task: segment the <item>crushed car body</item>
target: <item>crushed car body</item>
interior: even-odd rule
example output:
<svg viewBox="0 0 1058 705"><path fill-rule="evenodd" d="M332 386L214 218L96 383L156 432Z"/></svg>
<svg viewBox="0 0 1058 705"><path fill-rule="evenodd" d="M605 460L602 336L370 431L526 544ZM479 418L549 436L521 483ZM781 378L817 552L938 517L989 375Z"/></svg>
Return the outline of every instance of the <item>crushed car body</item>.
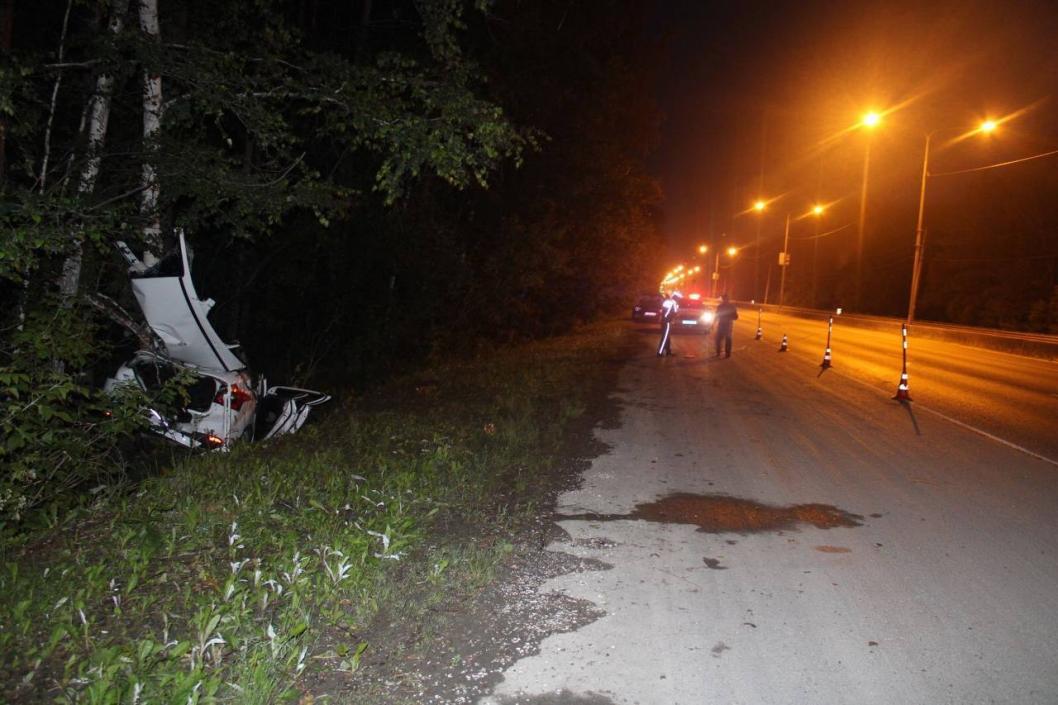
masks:
<svg viewBox="0 0 1058 705"><path fill-rule="evenodd" d="M112 392L122 385L133 385L150 394L159 392L165 384L179 375L188 382L184 388L184 402L176 412L165 413L153 408L145 410L152 433L187 448L225 449L238 440L262 440L297 431L304 425L311 410L327 402L331 396L321 392L285 386L270 386L262 376L255 384L247 366L237 353L238 346L223 342L207 318L214 301L199 299L191 278L191 256L183 233L179 233L177 249L159 260L144 262L133 253L123 241L116 245L128 264L131 289L156 340L157 350L140 350L105 382L104 389Z"/></svg>

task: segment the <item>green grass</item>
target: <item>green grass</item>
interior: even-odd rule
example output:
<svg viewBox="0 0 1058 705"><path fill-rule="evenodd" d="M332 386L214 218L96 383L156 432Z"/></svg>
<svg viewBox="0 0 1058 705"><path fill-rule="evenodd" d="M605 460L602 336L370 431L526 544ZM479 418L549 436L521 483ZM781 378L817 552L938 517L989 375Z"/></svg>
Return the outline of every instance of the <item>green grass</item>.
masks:
<svg viewBox="0 0 1058 705"><path fill-rule="evenodd" d="M101 498L89 511L50 518L48 528L5 542L0 557L0 689L11 702L108 703L274 703L298 700L300 678L323 662L354 672L371 645L359 637L378 611L415 589L421 612L456 591L471 593L487 584L511 549L502 532L531 515L540 498L533 481L555 468L591 390L607 374L601 365L623 336L621 326L604 324L571 336L467 360L441 363L353 403L346 402L318 424L280 442L187 459L134 486ZM440 526L464 525L460 540L437 541ZM476 530L485 525L492 531L485 539Z"/></svg>

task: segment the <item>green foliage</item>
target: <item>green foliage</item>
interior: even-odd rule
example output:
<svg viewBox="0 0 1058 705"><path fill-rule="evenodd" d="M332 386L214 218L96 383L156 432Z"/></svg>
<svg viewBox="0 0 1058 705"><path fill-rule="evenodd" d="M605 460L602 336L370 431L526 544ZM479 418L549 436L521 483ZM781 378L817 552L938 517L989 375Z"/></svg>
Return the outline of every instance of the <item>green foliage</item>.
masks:
<svg viewBox="0 0 1058 705"><path fill-rule="evenodd" d="M449 362L423 374L446 381L427 393L415 379L406 380L371 403L271 446L236 446L231 453L194 457L143 483L136 491L102 500L87 517L0 546L0 654L0 688L15 700L47 700L67 703L276 702L295 696L309 670L322 667L354 672L372 646L360 635L383 605L423 616L444 597L472 592L486 583L513 546L503 539L485 541L476 531L452 545L435 546L434 522L442 515L468 526L503 530L570 436L570 421L583 410L583 399L600 374L597 361L615 342L616 329L610 328L477 361ZM405 400L394 407L378 402L386 399Z"/></svg>
<svg viewBox="0 0 1058 705"><path fill-rule="evenodd" d="M97 16L75 3L63 45L64 67L54 65L65 3L45 8L35 22L20 28L9 62L0 67L0 117L5 118L7 163L18 166L3 175L0 215L0 299L4 331L21 331L3 341L3 474L0 480L0 517L10 519L65 490L117 469L116 443L138 425L133 398L103 399L92 383L115 332L97 327L74 300L60 300L50 293L65 264L81 253L79 292L90 295L100 291L129 301L126 280L112 250L116 239L134 242L150 216L184 228L195 242L250 240L269 234L289 237L290 220L309 221L313 238L349 214L372 188L387 205L396 202L411 181L432 174L456 188L487 184L488 174L506 159L518 159L532 135L515 127L497 104L481 96L480 74L462 55L458 33L465 29L463 1L439 0L417 3L419 16L392 46L381 46L358 57L328 48L289 15L289 2L229 0L184 12L162 7L162 44L140 34L131 13L119 35L108 33L106 11L123 3L99 5ZM99 174L90 187L83 177L93 155L86 154L85 135L98 76L110 76L114 87ZM160 134L148 143L142 139L141 81L144 70L161 76L165 106ZM144 164L152 166L160 188L159 213L138 213Z"/></svg>
<svg viewBox="0 0 1058 705"><path fill-rule="evenodd" d="M282 18L282 2L257 3L253 15L228 15L217 25L212 14L191 20L188 43L152 55L163 80L168 101L162 138L154 158L161 177L163 202L194 232L207 226L251 238L276 229L286 214L301 210L313 211L322 225L345 213L367 174L363 166L374 170L372 181L386 203L394 203L410 180L432 172L457 188L484 181L502 159L519 157L529 137L511 125L499 107L475 95L476 71L462 59L454 31L461 27L462 1L436 0L419 4L427 56L418 59L413 52L380 51L370 62L355 62L337 53L318 51ZM356 155L362 164L354 181L344 181L335 168L344 155Z"/></svg>
<svg viewBox="0 0 1058 705"><path fill-rule="evenodd" d="M0 366L0 506L0 528L14 526L28 510L52 500L87 481L98 481L121 470L117 455L118 443L143 425L140 411L145 399L129 390L112 398L89 386L74 372L96 357L93 341L94 321L77 307L56 306L31 311L22 330L11 337L10 348L3 351L6 362Z"/></svg>

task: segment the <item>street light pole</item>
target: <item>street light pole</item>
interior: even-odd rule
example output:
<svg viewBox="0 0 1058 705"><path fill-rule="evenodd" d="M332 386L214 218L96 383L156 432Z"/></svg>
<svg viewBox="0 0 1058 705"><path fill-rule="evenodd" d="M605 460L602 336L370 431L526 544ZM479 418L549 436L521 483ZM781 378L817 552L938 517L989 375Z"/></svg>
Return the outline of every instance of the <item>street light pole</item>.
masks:
<svg viewBox="0 0 1058 705"><path fill-rule="evenodd" d="M864 248L867 202L871 139L868 132L866 143L861 190L857 237L855 294L854 299L856 308L859 312L862 308L863 252Z"/></svg>
<svg viewBox="0 0 1058 705"><path fill-rule="evenodd" d="M735 292L735 288L734 290L736 279L735 274L736 257L738 250L733 246L727 248L726 252L731 261L729 267L729 280L725 292L729 297L734 298Z"/></svg>
<svg viewBox="0 0 1058 705"><path fill-rule="evenodd" d="M788 249L790 225L790 214L786 214L783 250L781 254L782 260L780 263L781 269L780 291L779 308L782 309L784 302L784 294L786 271L789 260Z"/></svg>
<svg viewBox="0 0 1058 705"><path fill-rule="evenodd" d="M924 209L928 174L931 139L934 133L930 132L926 136L921 177L919 205L916 228L916 235L913 266L907 318L907 324L909 329L914 319L918 290L919 286L925 235L924 228Z"/></svg>
<svg viewBox="0 0 1058 705"><path fill-rule="evenodd" d="M755 241L754 271L753 294L753 300L759 300L760 296L759 283L760 255L760 244L761 222L768 203L759 197L754 203L752 207L757 214Z"/></svg>
<svg viewBox="0 0 1058 705"><path fill-rule="evenodd" d="M909 329L914 320L918 292L920 284L925 241L924 214L926 192L929 173L929 164L931 141L936 131L926 134L920 188L919 208L917 217L915 247L907 319ZM995 120L989 119L982 122L978 128L966 134L988 134L995 130L1000 123ZM989 169L1008 165L1053 154L1053 151L1011 162L1003 162L978 168L985 168Z"/></svg>
<svg viewBox="0 0 1058 705"><path fill-rule="evenodd" d="M813 308L817 307L817 269L819 242L820 219L816 219L813 241L811 292L810 297L811 301L810 306Z"/></svg>
<svg viewBox="0 0 1058 705"><path fill-rule="evenodd" d="M760 236L762 215L758 215L756 222L754 273L753 299L759 301L760 297L759 286L760 252Z"/></svg>
<svg viewBox="0 0 1058 705"><path fill-rule="evenodd" d="M718 246L715 258L715 262L714 271L712 277L711 298L716 298L719 276L719 268L720 250Z"/></svg>

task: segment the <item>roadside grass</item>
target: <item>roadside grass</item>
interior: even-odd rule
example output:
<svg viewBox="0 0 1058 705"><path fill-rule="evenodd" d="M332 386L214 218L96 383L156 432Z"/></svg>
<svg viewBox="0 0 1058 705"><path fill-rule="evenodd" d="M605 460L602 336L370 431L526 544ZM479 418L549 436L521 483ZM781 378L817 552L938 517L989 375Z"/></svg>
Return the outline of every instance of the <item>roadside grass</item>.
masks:
<svg viewBox="0 0 1058 705"><path fill-rule="evenodd" d="M231 453L192 457L130 487L104 495L86 512L52 516L47 528L0 544L0 688L12 702L108 703L269 703L297 701L307 674L325 668L353 673L372 647L362 636L378 611L415 593L414 620L454 594L470 594L486 586L511 549L504 532L531 517L542 497L535 481L554 470L589 394L608 373L600 361L611 359L627 330L618 323L588 327L576 334L461 360L443 362L343 406L300 434L269 445L236 447Z"/></svg>

